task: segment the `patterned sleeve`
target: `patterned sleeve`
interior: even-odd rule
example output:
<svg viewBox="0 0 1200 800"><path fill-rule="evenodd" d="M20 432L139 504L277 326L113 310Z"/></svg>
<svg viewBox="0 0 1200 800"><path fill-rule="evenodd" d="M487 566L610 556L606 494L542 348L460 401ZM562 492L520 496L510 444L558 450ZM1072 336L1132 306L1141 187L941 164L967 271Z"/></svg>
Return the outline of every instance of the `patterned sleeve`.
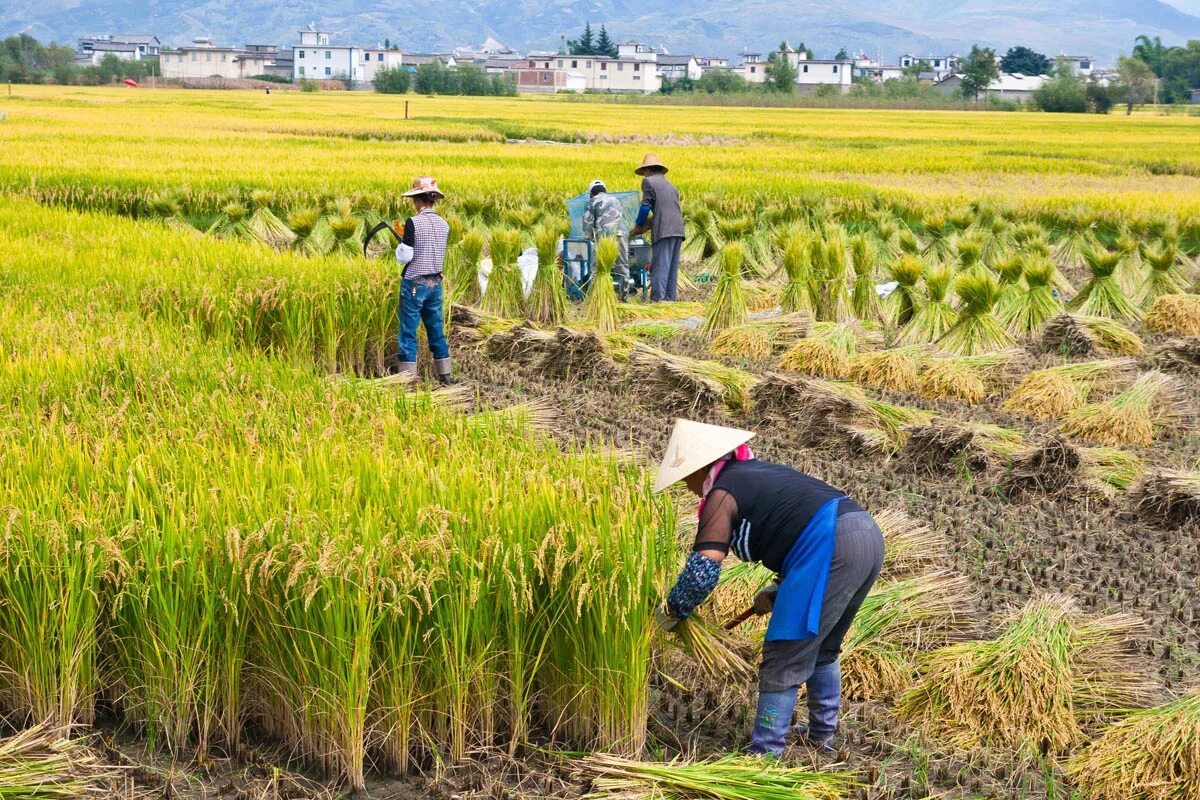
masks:
<svg viewBox="0 0 1200 800"><path fill-rule="evenodd" d="M693 551L689 556L674 586L667 596L667 607L671 615L680 619L687 618L704 601L718 584L721 568L720 563Z"/></svg>

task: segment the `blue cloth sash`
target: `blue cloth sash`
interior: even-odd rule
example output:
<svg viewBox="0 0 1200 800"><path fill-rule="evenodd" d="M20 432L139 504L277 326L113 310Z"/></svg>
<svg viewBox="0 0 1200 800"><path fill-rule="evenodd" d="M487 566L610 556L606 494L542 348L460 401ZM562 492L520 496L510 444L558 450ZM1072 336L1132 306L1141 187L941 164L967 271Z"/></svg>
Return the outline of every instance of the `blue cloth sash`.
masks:
<svg viewBox="0 0 1200 800"><path fill-rule="evenodd" d="M834 552L839 504L844 497L835 497L823 504L811 518L789 552L780 575L780 586L765 637L765 641L791 641L807 639L818 635L824 596L831 568Z"/></svg>

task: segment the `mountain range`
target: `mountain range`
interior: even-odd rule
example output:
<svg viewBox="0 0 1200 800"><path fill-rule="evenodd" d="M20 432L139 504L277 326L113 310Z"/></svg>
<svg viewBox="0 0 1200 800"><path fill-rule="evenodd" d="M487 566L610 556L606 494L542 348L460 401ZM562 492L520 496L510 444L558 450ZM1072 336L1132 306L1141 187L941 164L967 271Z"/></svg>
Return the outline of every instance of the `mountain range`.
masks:
<svg viewBox="0 0 1200 800"><path fill-rule="evenodd" d="M831 57L838 49L879 55L892 64L906 51L920 55L967 51L974 42L1004 50L1013 45L1025 45L1049 54L1092 55L1104 63L1129 50L1136 35L1160 36L1168 45L1200 37L1200 0L806 0L691 0L684 15L677 3L666 0L295 0L286 4L267 0L4 0L0 7L0 36L26 32L42 40L72 43L80 36L118 32L155 34L166 44L183 44L198 36L212 36L225 46L252 43L293 44L309 22L335 33L334 42L374 45L387 39L412 52L477 46L490 38L518 50L556 50L565 39L577 37L586 20L597 28L603 23L615 41L636 40L674 52L733 56L746 50L767 52L786 39L794 46L803 41L819 57Z"/></svg>

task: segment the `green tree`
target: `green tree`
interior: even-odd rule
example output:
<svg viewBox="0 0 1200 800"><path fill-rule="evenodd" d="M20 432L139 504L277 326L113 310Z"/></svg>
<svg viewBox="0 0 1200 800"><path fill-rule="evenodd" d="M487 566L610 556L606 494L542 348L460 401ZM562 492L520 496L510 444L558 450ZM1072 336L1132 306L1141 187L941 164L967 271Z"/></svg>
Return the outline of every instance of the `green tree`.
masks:
<svg viewBox="0 0 1200 800"><path fill-rule="evenodd" d="M380 93L399 94L408 93L412 83L412 73L401 67L386 67L377 71L373 83L375 91Z"/></svg>
<svg viewBox="0 0 1200 800"><path fill-rule="evenodd" d="M1120 77L1119 89L1123 101L1126 105L1127 115L1131 115L1135 105L1150 102L1154 97L1157 87L1157 79L1150 65L1140 58L1121 56L1118 61L1118 73Z"/></svg>
<svg viewBox="0 0 1200 800"><path fill-rule="evenodd" d="M484 69L471 64L463 64L456 69L458 81L457 93L469 96L486 96L492 94L492 85L489 77Z"/></svg>
<svg viewBox="0 0 1200 800"><path fill-rule="evenodd" d="M492 91L491 93L496 96L515 96L518 94L516 81L514 76L510 74L493 74L491 77Z"/></svg>
<svg viewBox="0 0 1200 800"><path fill-rule="evenodd" d="M806 58L811 59L815 58L814 52L809 48L802 42L801 42L794 52L804 54Z"/></svg>
<svg viewBox="0 0 1200 800"><path fill-rule="evenodd" d="M750 87L742 76L729 70L715 69L705 72L696 83L696 91L712 94L745 92Z"/></svg>
<svg viewBox="0 0 1200 800"><path fill-rule="evenodd" d="M924 59L920 59L902 70L904 76L916 80L923 73L928 73L932 71L932 67L929 61Z"/></svg>
<svg viewBox="0 0 1200 800"><path fill-rule="evenodd" d="M1059 62L1052 78L1033 93L1033 101L1037 107L1046 112L1061 113L1085 113L1089 106L1086 84L1073 73L1068 63Z"/></svg>
<svg viewBox="0 0 1200 800"><path fill-rule="evenodd" d="M1190 99L1190 89L1200 88L1200 40L1192 39L1184 46L1170 47L1163 55L1160 95L1158 100L1165 103L1187 103Z"/></svg>
<svg viewBox="0 0 1200 800"><path fill-rule="evenodd" d="M435 94L458 94L457 76L443 64L438 59L430 63L419 65L413 80L413 87L417 93L430 95Z"/></svg>
<svg viewBox="0 0 1200 800"><path fill-rule="evenodd" d="M999 71L994 50L973 45L969 54L961 66L961 88L964 98L977 100L980 93L985 93L988 87L999 78Z"/></svg>
<svg viewBox="0 0 1200 800"><path fill-rule="evenodd" d="M850 57L845 47L842 47L834 57L835 60L849 60Z"/></svg>
<svg viewBox="0 0 1200 800"><path fill-rule="evenodd" d="M1163 69L1166 50L1159 36L1152 39L1145 35L1140 35L1135 40L1135 44L1132 51L1132 56L1143 61L1150 66L1156 77L1163 77Z"/></svg>
<svg viewBox="0 0 1200 800"><path fill-rule="evenodd" d="M1049 74L1053 64L1048 57L1027 47L1018 46L1009 48L1001 60L1000 67L1003 71L1010 74L1037 75Z"/></svg>
<svg viewBox="0 0 1200 800"><path fill-rule="evenodd" d="M611 40L605 26L602 24L595 46L595 55L607 56L615 58L618 53L617 44Z"/></svg>
<svg viewBox="0 0 1200 800"><path fill-rule="evenodd" d="M779 50L770 54L764 72L764 86L767 90L783 93L791 93L795 91L798 75L796 67L792 63L789 55L792 51L785 40L780 45Z"/></svg>
<svg viewBox="0 0 1200 800"><path fill-rule="evenodd" d="M572 40L568 42L568 52L573 55L596 55L596 47L592 30L589 21L585 23L584 32L578 40Z"/></svg>

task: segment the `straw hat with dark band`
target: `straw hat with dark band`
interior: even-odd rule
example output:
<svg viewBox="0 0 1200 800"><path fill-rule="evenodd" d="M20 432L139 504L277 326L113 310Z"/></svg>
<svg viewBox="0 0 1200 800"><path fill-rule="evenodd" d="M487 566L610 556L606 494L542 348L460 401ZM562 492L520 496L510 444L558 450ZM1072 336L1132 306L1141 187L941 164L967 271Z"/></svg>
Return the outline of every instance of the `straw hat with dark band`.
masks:
<svg viewBox="0 0 1200 800"><path fill-rule="evenodd" d="M750 431L701 423L678 418L654 483L654 491L658 492L683 479L700 469L708 466L752 439L756 434Z"/></svg>
<svg viewBox="0 0 1200 800"><path fill-rule="evenodd" d="M660 161L656 154L652 153L648 153L644 158L642 163L639 167L635 169L635 175L644 176L649 168L658 167L665 173L669 171L667 167Z"/></svg>
<svg viewBox="0 0 1200 800"><path fill-rule="evenodd" d="M433 177L427 176L422 176L417 178L413 181L411 190L406 192L401 196L408 197L427 195L431 195L438 198L443 198L444 194L439 189L436 181Z"/></svg>

